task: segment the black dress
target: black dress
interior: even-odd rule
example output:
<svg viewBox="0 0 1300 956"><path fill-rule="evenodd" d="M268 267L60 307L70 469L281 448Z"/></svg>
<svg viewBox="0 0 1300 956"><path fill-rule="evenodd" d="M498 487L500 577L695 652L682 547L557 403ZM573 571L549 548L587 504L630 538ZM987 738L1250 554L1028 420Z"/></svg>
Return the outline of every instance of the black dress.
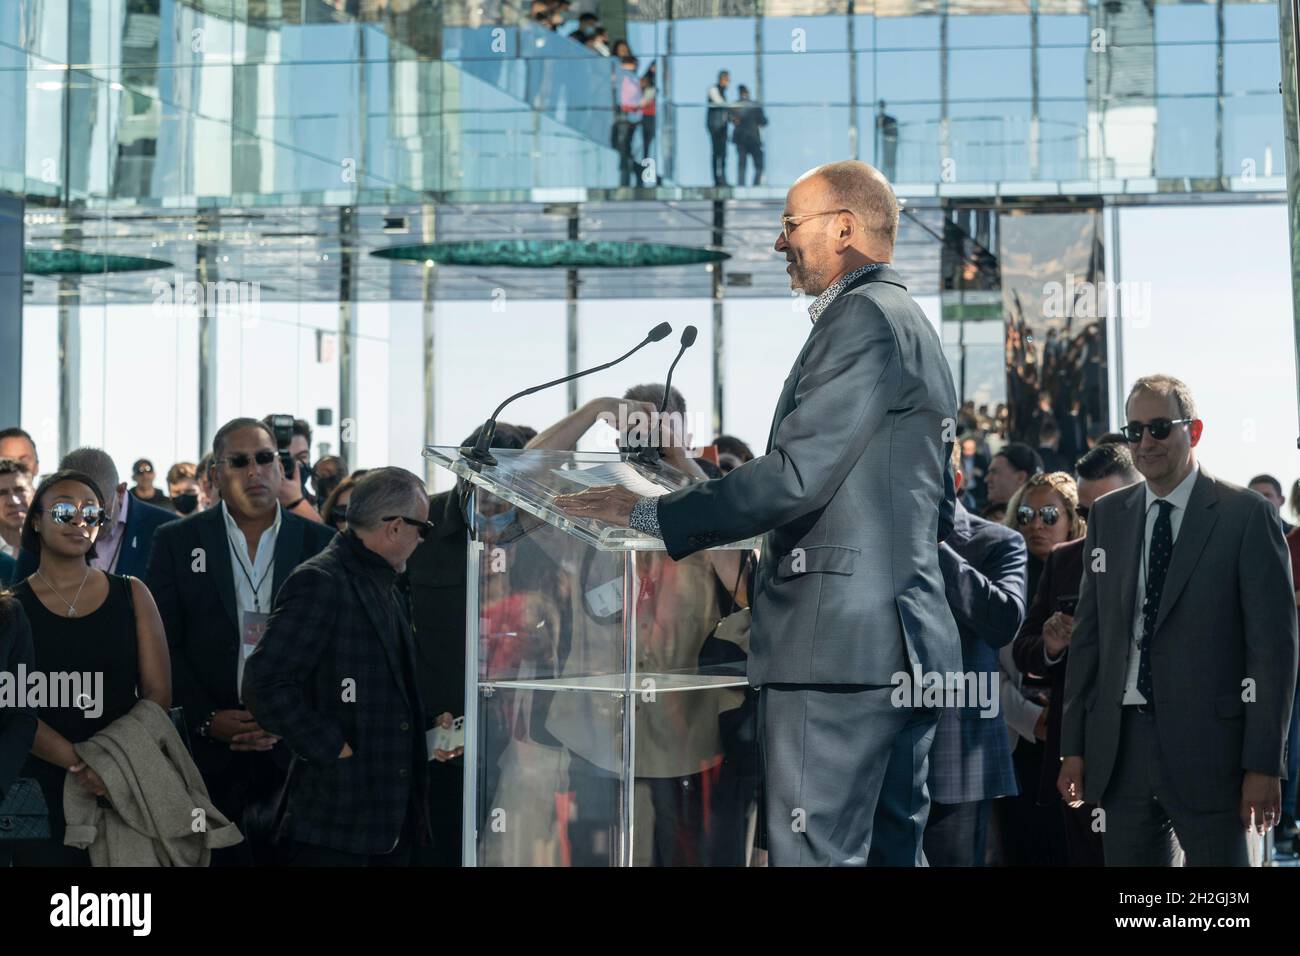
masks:
<svg viewBox="0 0 1300 956"><path fill-rule="evenodd" d="M139 664L135 622L128 578L108 573L109 589L106 600L92 612L70 618L57 615L45 607L26 580L13 589L31 624L36 668L48 676L54 673L102 674L101 692L92 683L86 691L98 699L83 711L73 702L59 700L60 707L39 707L38 718L73 744L83 742L129 712L137 702ZM14 861L15 866L89 866L88 852L63 845L65 826L62 795L67 771L30 754L20 775L39 781L49 812L51 839L15 846Z"/></svg>

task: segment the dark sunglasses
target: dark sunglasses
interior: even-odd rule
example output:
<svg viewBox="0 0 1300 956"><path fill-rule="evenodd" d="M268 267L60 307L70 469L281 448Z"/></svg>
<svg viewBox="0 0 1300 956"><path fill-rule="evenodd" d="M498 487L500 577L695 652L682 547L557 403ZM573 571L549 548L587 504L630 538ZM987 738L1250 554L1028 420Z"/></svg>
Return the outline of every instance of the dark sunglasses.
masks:
<svg viewBox="0 0 1300 956"><path fill-rule="evenodd" d="M275 461L277 457L276 452L268 450L261 450L250 456L246 454L236 454L217 460L226 463L232 468L240 470L248 467L251 460L260 467L264 467Z"/></svg>
<svg viewBox="0 0 1300 956"><path fill-rule="evenodd" d="M87 527L95 527L105 523L106 519L103 509L96 505L87 504L80 508L69 502L60 502L51 506L48 511L53 521L58 524L75 524L78 516Z"/></svg>
<svg viewBox="0 0 1300 956"><path fill-rule="evenodd" d="M1019 507L1017 511L1017 521L1020 526L1029 526L1033 521L1036 513L1046 526L1053 526L1060 518L1060 509L1052 504L1040 508L1035 512L1033 508L1026 506Z"/></svg>
<svg viewBox="0 0 1300 956"><path fill-rule="evenodd" d="M1189 418L1174 420L1159 418L1146 423L1135 421L1131 422L1119 429L1128 442L1134 444L1140 443L1144 428L1150 431L1152 438L1158 441L1168 438L1173 425L1188 424L1194 420Z"/></svg>
<svg viewBox="0 0 1300 956"><path fill-rule="evenodd" d="M400 520L404 523L413 526L417 528L421 540L426 540L429 535L435 530L435 526L432 522L426 521L422 521L404 516L396 515L384 517L381 520L385 522L393 520Z"/></svg>

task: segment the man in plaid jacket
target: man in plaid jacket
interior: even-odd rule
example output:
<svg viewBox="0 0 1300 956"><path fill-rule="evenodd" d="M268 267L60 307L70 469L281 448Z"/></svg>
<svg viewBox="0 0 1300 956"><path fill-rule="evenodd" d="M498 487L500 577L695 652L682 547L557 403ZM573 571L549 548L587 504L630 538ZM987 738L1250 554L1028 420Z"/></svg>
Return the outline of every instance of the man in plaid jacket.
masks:
<svg viewBox="0 0 1300 956"><path fill-rule="evenodd" d="M265 634L245 668L244 694L258 724L285 740L293 755L279 837L284 861L297 866L406 866L415 845L428 841L426 721L415 680L415 665L409 613L394 582L428 529L428 497L418 477L398 467L372 470L354 486L349 504L349 532L335 537L323 552L298 567L281 588Z"/></svg>

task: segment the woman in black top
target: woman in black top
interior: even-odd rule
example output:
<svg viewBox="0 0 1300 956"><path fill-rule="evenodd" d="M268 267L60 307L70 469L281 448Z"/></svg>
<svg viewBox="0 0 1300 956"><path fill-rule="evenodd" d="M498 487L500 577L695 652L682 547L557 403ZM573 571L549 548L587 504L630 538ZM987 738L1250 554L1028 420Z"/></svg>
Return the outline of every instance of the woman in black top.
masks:
<svg viewBox="0 0 1300 956"><path fill-rule="evenodd" d="M39 781L49 810L51 839L15 847L14 860L16 866L85 866L90 862L86 851L64 846L63 788L69 773L77 784L99 797L108 796L101 778L78 758L74 748L129 712L140 697L151 699L167 710L170 706L170 664L161 620L149 590L138 580L101 572L88 564L103 515L101 492L87 475L62 470L46 478L37 489L22 531L22 549L39 555L38 571L14 588L32 629L35 663L51 689L69 683L54 679L55 674L91 675L88 686L84 677L76 700L52 699L39 708L34 744L21 774Z"/></svg>
<svg viewBox="0 0 1300 956"><path fill-rule="evenodd" d="M35 669L31 631L22 606L10 592L0 586L0 672L8 674L18 687L20 669L29 673ZM36 710L25 706L0 706L0 801L17 778L32 745L37 723ZM8 866L10 854L6 841L0 841L0 868Z"/></svg>

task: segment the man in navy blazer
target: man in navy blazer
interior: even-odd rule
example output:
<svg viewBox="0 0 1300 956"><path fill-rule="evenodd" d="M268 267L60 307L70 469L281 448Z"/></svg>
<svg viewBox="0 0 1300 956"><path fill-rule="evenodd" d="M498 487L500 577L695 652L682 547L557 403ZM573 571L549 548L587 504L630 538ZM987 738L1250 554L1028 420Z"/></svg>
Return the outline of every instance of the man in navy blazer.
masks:
<svg viewBox="0 0 1300 956"><path fill-rule="evenodd" d="M948 464L959 403L936 329L907 292L903 278L891 266L899 216L897 198L880 172L857 161L820 166L799 178L788 194L774 249L786 258L792 287L816 296L808 311L812 326L777 401L766 453L716 479L699 482L658 498L641 498L626 488L597 489L557 499L559 507L659 536L675 561L702 549L765 534L754 592L748 678L760 694L768 847L773 865L923 865L922 839L928 812L927 759L939 713L917 691L903 706L893 703L898 680L927 682L960 669L958 632L946 600L936 545L951 532L955 495Z"/></svg>
<svg viewBox="0 0 1300 956"><path fill-rule="evenodd" d="M948 604L956 621L961 641L965 687L982 695L973 701L968 690L963 706L948 706L941 713L931 753L928 783L932 804L924 836L924 852L930 866L982 866L988 822L994 799L1018 793L1009 739L1000 710L998 650L1013 640L1025 614L1028 558L1024 537L1015 530L968 513L960 499L964 483L960 445L951 453L957 499L953 532L939 545L939 560L944 576Z"/></svg>
<svg viewBox="0 0 1300 956"><path fill-rule="evenodd" d="M148 585L148 564L154 532L159 527L178 518L174 512L144 502L127 493L127 482L119 482L117 469L111 457L101 449L86 447L69 452L60 462L59 470L76 470L93 478L105 497L104 506L106 524L96 540L96 557L91 560L92 565L107 572L137 577ZM34 573L39 562L38 556L20 550L14 581L22 580Z"/></svg>

